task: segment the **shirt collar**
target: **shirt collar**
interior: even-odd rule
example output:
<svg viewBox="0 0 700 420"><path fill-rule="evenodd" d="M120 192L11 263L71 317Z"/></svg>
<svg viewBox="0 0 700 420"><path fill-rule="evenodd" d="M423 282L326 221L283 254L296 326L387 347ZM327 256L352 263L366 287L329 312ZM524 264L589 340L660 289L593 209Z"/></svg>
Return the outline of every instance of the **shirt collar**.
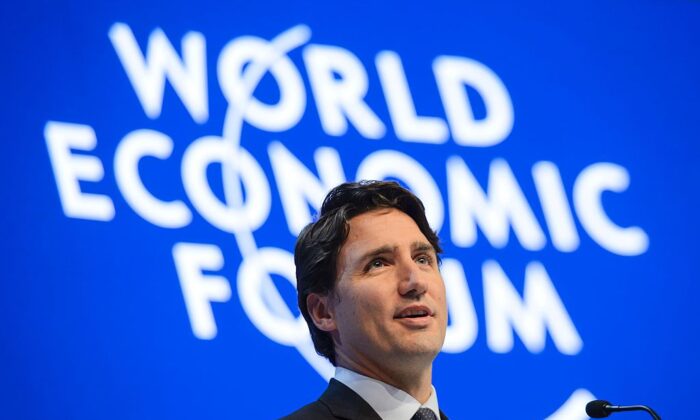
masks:
<svg viewBox="0 0 700 420"><path fill-rule="evenodd" d="M350 388L366 401L378 414L384 420L406 420L411 418L419 408L424 407L429 408L440 419L440 414L436 392L435 388L431 386L432 391L430 396L426 403L422 404L406 392L380 381L341 367L336 367L334 378Z"/></svg>

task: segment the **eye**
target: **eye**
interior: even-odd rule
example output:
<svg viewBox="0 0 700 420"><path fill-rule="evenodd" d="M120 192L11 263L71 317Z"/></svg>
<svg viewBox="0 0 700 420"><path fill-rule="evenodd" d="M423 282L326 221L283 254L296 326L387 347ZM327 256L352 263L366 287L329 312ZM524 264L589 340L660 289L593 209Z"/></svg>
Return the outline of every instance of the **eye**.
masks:
<svg viewBox="0 0 700 420"><path fill-rule="evenodd" d="M366 270L368 270L380 268L385 266L386 264L384 260L380 258L373 259L375 260L370 261L366 268Z"/></svg>
<svg viewBox="0 0 700 420"><path fill-rule="evenodd" d="M415 260L418 264L425 265L429 265L431 264L433 260L431 256L427 254L421 254L415 258Z"/></svg>

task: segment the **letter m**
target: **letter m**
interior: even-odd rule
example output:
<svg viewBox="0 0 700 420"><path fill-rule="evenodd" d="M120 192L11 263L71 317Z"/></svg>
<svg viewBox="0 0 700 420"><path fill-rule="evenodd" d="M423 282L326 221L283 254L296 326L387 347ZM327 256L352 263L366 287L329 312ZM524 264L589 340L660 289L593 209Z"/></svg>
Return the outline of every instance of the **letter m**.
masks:
<svg viewBox="0 0 700 420"><path fill-rule="evenodd" d="M526 348L533 353L538 353L544 350L547 330L548 330L557 349L563 354L574 355L581 351L583 343L544 267L538 262L532 262L526 267L524 291L522 299L498 263L492 260L484 262L483 271L484 297L488 348L497 353L506 353L513 349L513 331L517 332Z"/></svg>

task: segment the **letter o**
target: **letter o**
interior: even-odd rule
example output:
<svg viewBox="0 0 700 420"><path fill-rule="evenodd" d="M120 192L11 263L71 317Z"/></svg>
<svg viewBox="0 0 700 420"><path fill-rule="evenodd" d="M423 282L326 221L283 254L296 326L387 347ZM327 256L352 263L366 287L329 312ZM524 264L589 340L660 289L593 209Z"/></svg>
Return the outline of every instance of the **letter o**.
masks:
<svg viewBox="0 0 700 420"><path fill-rule="evenodd" d="M282 298L269 276L270 273L278 274L289 280L292 285L296 286L294 258L289 252L275 248L262 248L256 253L244 259L239 269L237 277L237 288L240 301L243 308L252 323L265 335L272 340L283 345L296 346L308 339L308 329L303 316L295 317Z"/></svg>
<svg viewBox="0 0 700 420"><path fill-rule="evenodd" d="M247 122L261 129L273 132L279 132L287 130L297 124L303 115L306 104L306 95L302 78L290 58L285 55L275 56L276 52L272 48L270 43L260 38L249 36L244 36L231 41L223 48L220 54L217 66L218 79L223 92L231 106L239 106L244 118ZM271 105L261 102L255 98L254 92L258 82L267 69L274 78L280 91L280 97L278 103ZM248 77L254 66L263 72L257 77ZM267 62L271 59L275 60L271 63Z"/></svg>
<svg viewBox="0 0 700 420"><path fill-rule="evenodd" d="M270 189L264 171L252 156L245 149L231 150L231 146L223 138L212 136L206 136L198 139L189 146L184 155L181 168L184 188L193 205L206 220L221 230L232 233L246 230L251 232L257 229L266 221L270 211L271 199ZM238 174L246 192L246 201L239 203L222 203L212 190L207 177L207 169L210 164L218 162L224 165L230 165L237 160L240 166L233 168Z"/></svg>
<svg viewBox="0 0 700 420"><path fill-rule="evenodd" d="M359 165L356 176L356 180L397 178L405 182L409 189L419 197L426 207L426 217L432 229L439 230L442 226L444 219L444 204L438 187L431 175L422 165L412 158L398 151L386 150L379 150L367 156Z"/></svg>

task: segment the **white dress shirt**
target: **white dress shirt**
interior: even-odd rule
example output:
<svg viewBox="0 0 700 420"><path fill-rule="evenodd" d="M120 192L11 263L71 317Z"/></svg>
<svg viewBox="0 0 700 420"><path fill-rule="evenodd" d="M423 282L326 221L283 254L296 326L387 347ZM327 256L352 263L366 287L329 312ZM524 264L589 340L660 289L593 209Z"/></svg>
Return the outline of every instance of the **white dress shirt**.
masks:
<svg viewBox="0 0 700 420"><path fill-rule="evenodd" d="M384 420L410 420L419 408L424 407L429 409L434 412L438 419L440 418L438 402L435 388L431 386L432 390L430 397L425 404L422 404L406 392L380 381L341 367L336 367L334 378L351 389L363 398L379 415Z"/></svg>

